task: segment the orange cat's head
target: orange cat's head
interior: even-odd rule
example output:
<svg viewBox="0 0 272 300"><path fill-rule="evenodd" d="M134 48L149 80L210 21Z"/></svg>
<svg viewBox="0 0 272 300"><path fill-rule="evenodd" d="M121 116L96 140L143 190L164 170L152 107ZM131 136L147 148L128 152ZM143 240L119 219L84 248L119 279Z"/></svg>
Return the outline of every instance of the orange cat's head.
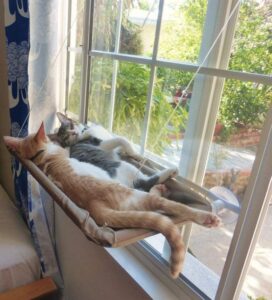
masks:
<svg viewBox="0 0 272 300"><path fill-rule="evenodd" d="M36 155L39 151L45 149L45 143L47 142L47 138L45 133L44 124L42 123L39 129L36 134L31 134L28 136L24 138L17 138L8 136L4 136L4 141L8 149L9 149L17 154L21 157L23 158L30 159Z"/></svg>

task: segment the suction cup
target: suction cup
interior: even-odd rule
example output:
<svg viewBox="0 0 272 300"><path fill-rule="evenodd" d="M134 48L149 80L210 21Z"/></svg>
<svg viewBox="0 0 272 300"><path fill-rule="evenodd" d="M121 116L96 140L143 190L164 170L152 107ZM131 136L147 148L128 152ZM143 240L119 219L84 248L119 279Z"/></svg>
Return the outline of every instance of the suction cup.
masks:
<svg viewBox="0 0 272 300"><path fill-rule="evenodd" d="M236 221L239 215L240 211L240 205L238 200L236 196L228 189L224 187L220 186L216 186L214 187L209 190L219 198L215 199L212 204L214 212L221 218L223 223L226 224L230 224Z"/></svg>

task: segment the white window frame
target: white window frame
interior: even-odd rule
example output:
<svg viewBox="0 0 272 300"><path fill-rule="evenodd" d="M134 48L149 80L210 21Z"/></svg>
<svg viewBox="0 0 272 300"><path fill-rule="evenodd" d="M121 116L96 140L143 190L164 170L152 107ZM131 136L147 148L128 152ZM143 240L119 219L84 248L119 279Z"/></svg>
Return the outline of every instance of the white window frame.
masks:
<svg viewBox="0 0 272 300"><path fill-rule="evenodd" d="M67 58L70 52L82 53L82 67L80 108L79 121L86 123L87 121L89 82L92 57L96 57L112 59L114 63L112 83L114 87L111 96L110 119L108 130L112 130L116 80L119 60L135 63L150 65L150 75L144 123L144 128L141 139L141 153L144 154L148 135L148 128L156 68L160 67L171 68L183 71L198 72L194 82L194 93L191 101L189 118L184 141L184 145L181 158L189 156L190 160L181 159L179 168L181 175L197 183L202 184L220 101L225 79L234 79L272 85L272 78L268 75L226 70L228 63L238 11L233 9L239 6L239 0L231 0L227 1L213 0L208 2L207 15L203 36L205 41L201 46L199 63L195 64L179 62L157 58L162 18L162 14L165 1L159 0L159 11L155 33L153 57L146 57L119 53L119 40L121 28L122 6L123 1L119 0L119 11L116 31L115 52L92 50L92 26L94 10L94 0L85 0L84 34L84 42L82 46L77 48L70 47L68 38ZM244 197L242 210L239 216L226 261L216 294L214 299L238 299L242 289L242 285L249 265L272 194L272 188L271 184L272 170L270 166L269 156L272 152L272 110L270 110L266 119L257 155L253 167L248 187ZM162 261L144 247L138 245L130 251L145 253L148 261L155 259L161 267ZM184 289L193 290L182 277L176 284ZM214 41L230 17L232 17L226 29L214 45ZM191 229L190 224L185 230L185 238L188 244ZM194 299L200 299L204 296L196 290L192 294ZM213 48L209 57L205 57L211 47ZM67 74L70 68L67 64ZM67 87L69 83L67 78Z"/></svg>

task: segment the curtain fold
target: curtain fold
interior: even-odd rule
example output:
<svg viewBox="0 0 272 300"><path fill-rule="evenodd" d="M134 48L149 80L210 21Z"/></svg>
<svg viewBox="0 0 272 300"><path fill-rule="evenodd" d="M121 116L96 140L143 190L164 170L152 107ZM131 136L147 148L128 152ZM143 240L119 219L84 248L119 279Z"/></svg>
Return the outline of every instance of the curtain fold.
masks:
<svg viewBox="0 0 272 300"><path fill-rule="evenodd" d="M27 0L18 2L5 0L4 2L5 16L5 28L7 52L8 78L9 101L11 125L11 136L26 136L28 133L28 122L25 122L29 113L28 92L28 69L29 40L29 13ZM12 165L17 205L23 213L24 220L28 220L28 211L27 174L25 169L21 167L18 161L13 160Z"/></svg>
<svg viewBox="0 0 272 300"><path fill-rule="evenodd" d="M40 0L4 0L6 42L7 48L8 82L11 129L11 136L25 137L30 132L35 132L43 120L45 122L48 132L53 128L57 103L57 92L56 63L52 64L59 44L58 39L58 20L57 16L61 1L53 0L44 1ZM62 282L55 252L54 229L54 212L53 201L48 195L26 171L18 161L14 159L12 165L16 199L17 205L22 212L22 214L30 229L40 261L43 276L52 276L61 287Z"/></svg>

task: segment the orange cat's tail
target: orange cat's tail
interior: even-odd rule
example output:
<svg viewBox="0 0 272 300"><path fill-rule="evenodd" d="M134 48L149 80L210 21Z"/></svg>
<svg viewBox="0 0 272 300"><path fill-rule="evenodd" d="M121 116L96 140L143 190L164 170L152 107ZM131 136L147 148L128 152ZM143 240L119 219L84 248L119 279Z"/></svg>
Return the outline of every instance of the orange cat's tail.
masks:
<svg viewBox="0 0 272 300"><path fill-rule="evenodd" d="M114 228L141 228L150 229L163 234L166 238L169 244L171 249L170 265L171 270L171 274L173 278L177 278L182 268L184 260L185 254L185 249L178 227L167 217L155 212L151 212L147 211L146 212L134 211L120 211L105 209L103 212L103 216L102 218L107 225Z"/></svg>

